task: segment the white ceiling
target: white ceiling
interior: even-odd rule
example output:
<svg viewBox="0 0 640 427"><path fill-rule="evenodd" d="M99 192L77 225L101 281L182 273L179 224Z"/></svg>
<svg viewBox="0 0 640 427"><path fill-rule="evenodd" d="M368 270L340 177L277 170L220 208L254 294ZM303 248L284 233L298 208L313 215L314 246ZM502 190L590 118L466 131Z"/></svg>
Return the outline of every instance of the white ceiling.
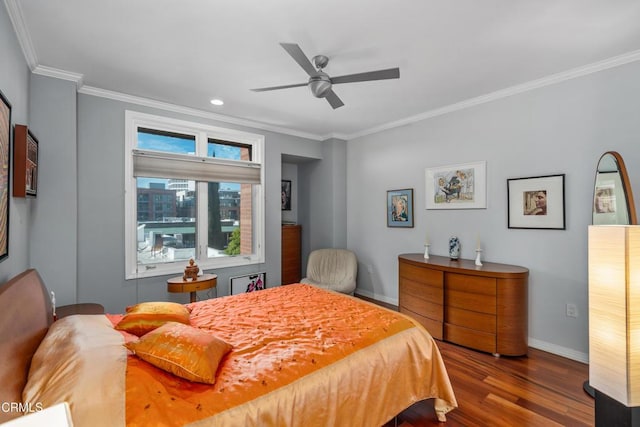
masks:
<svg viewBox="0 0 640 427"><path fill-rule="evenodd" d="M640 59L640 0L326 0L322 1L292 0L4 0L31 69L79 73L84 88L105 90L164 102L288 130L320 139L333 136L347 139L472 103ZM331 59L325 71L334 76L399 66L401 79L336 85L334 90L346 105L334 111L325 100L314 98L306 87L256 93L251 88L306 82L307 75L280 46L280 42L298 43L308 57L323 53ZM217 108L208 103L212 97L223 98L226 105Z"/></svg>

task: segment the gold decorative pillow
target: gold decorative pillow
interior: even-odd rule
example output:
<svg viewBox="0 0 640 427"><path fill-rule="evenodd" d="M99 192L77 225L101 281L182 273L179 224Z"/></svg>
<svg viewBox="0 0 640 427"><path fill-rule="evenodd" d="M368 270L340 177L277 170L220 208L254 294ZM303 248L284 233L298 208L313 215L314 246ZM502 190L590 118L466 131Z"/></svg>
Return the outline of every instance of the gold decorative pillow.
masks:
<svg viewBox="0 0 640 427"><path fill-rule="evenodd" d="M181 304L170 302L143 302L127 308L124 316L115 327L115 329L122 330L138 336L141 336L161 326L167 322L171 321L189 325L190 310Z"/></svg>
<svg viewBox="0 0 640 427"><path fill-rule="evenodd" d="M145 335L136 341L125 344L136 356L159 368L185 379L196 382L214 384L216 379L216 372L220 362L228 352L232 349L231 345L200 329L175 322L169 322Z"/></svg>

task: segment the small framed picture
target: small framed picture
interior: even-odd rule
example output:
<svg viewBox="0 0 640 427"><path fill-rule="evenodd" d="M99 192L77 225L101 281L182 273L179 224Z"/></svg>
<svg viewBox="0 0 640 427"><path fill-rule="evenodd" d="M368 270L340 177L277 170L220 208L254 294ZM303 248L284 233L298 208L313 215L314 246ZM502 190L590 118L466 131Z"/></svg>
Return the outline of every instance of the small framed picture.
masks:
<svg viewBox="0 0 640 427"><path fill-rule="evenodd" d="M410 228L414 227L413 204L413 189L404 189L400 190L395 190L387 191L387 227L397 227Z"/></svg>
<svg viewBox="0 0 640 427"><path fill-rule="evenodd" d="M250 292L266 289L266 272L260 272L242 276L232 277L230 279L230 291L231 295L235 295Z"/></svg>
<svg viewBox="0 0 640 427"><path fill-rule="evenodd" d="M556 229L564 230L566 228L565 221L564 174L524 178L508 179L508 228L523 228Z"/></svg>
<svg viewBox="0 0 640 427"><path fill-rule="evenodd" d="M281 183L282 210L291 210L291 191L292 185L291 180L282 180Z"/></svg>

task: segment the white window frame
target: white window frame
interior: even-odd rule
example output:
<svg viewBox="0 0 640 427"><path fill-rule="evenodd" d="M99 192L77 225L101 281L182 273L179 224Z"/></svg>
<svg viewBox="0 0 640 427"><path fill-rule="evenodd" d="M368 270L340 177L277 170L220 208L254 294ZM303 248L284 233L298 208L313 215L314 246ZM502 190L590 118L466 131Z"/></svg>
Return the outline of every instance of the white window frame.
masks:
<svg viewBox="0 0 640 427"><path fill-rule="evenodd" d="M137 264L137 183L134 174L134 152L147 151L137 149L138 127L196 136L196 147L199 141L213 139L240 143L252 146L252 158L250 162L260 167L260 184L253 185L252 200L252 224L255 253L248 255L239 255L211 258L207 258L207 248L202 244L206 239L207 227L197 227L197 235L196 262L202 270L264 263L265 219L264 181L265 177L264 158L264 136L262 135L171 118L126 110L125 115L125 236L125 276L126 280L182 273L186 265L185 261L166 262L155 264ZM198 219L207 217L207 182L196 182L198 194ZM231 160L222 160L224 162L235 162ZM211 161L210 157L202 161Z"/></svg>

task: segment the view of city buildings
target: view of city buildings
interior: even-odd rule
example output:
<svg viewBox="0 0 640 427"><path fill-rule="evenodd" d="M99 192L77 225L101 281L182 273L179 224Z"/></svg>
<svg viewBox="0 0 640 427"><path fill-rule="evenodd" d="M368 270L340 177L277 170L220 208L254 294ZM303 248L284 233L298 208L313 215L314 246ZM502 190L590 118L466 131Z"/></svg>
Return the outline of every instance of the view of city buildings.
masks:
<svg viewBox="0 0 640 427"><path fill-rule="evenodd" d="M164 182L147 182L148 187L137 187L138 253L139 263L154 263L163 261L186 260L195 256L196 238L196 200L195 181L168 179ZM235 190L229 186L220 187L218 183L209 183L217 188L219 207L215 212L219 212L220 231L224 242L228 243L234 230L239 227L241 190ZM217 256L226 246L221 248L210 248L208 256Z"/></svg>

